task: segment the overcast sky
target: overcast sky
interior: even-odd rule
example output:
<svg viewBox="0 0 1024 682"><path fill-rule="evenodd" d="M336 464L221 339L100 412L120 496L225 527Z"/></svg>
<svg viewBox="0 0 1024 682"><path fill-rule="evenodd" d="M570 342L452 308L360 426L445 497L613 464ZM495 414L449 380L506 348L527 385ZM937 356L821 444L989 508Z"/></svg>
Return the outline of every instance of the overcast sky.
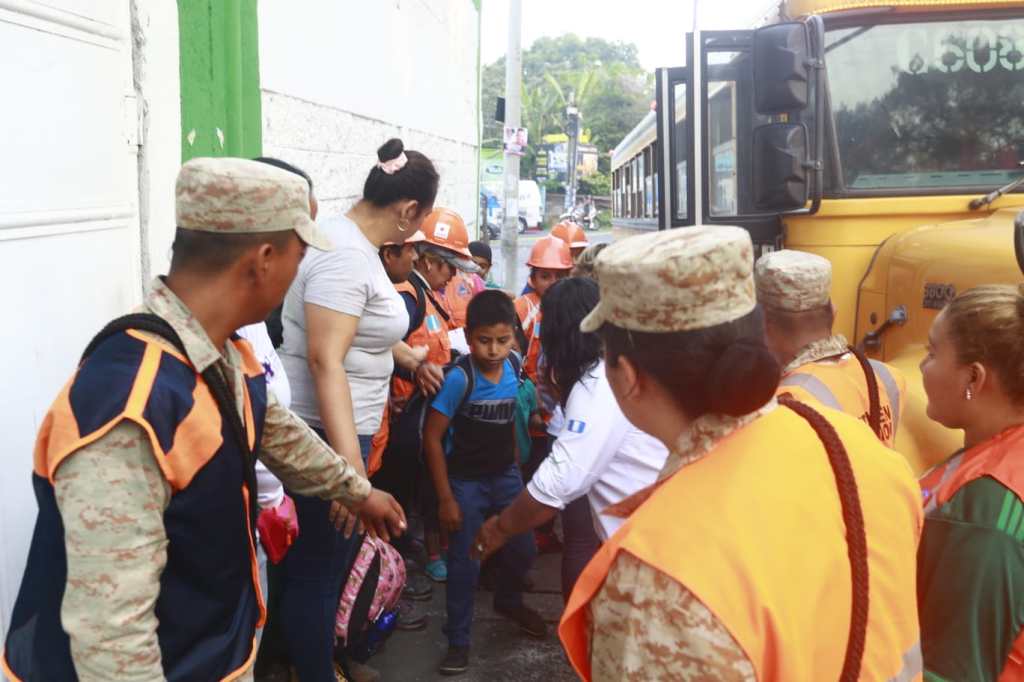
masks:
<svg viewBox="0 0 1024 682"><path fill-rule="evenodd" d="M693 17L693 0L523 0L522 45L525 50L539 37L574 33L582 37L598 37L613 41L633 42L638 46L640 60L645 69L653 71L656 67L681 65L685 62L684 47L685 34L691 30ZM745 28L778 0L700 0L700 24L702 29L722 29ZM482 64L489 64L506 54L509 0L482 0Z"/></svg>

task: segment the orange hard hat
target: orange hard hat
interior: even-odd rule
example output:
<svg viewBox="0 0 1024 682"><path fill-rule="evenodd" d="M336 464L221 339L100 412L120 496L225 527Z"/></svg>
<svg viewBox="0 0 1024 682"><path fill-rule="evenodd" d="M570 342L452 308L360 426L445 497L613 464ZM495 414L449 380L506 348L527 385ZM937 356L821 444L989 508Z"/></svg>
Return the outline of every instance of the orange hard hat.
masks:
<svg viewBox="0 0 1024 682"><path fill-rule="evenodd" d="M392 246L417 243L426 241L426 238L422 231L418 230L401 242L389 241L384 243L382 246Z"/></svg>
<svg viewBox="0 0 1024 682"><path fill-rule="evenodd" d="M532 249L527 265L534 268L558 270L571 270L573 266L573 261L570 249L569 243L555 236L550 235L538 239Z"/></svg>
<svg viewBox="0 0 1024 682"><path fill-rule="evenodd" d="M425 242L453 252L463 257L471 259L472 255L468 249L469 237L465 223L459 214L453 210L446 208L435 208L423 221L421 229L425 237Z"/></svg>
<svg viewBox="0 0 1024 682"><path fill-rule="evenodd" d="M551 236L557 237L568 243L571 249L576 248L585 248L590 245L589 241L583 228L574 223L564 221L555 225L551 232Z"/></svg>

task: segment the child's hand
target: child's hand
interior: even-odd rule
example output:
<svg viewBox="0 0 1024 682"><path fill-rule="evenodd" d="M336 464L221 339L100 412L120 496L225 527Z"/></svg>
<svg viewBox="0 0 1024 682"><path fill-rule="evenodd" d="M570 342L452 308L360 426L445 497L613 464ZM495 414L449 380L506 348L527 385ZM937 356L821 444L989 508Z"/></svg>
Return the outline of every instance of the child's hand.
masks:
<svg viewBox="0 0 1024 682"><path fill-rule="evenodd" d="M462 517L461 510L457 502L452 498L447 498L439 503L438 517L441 529L448 532L456 532L461 528L462 522Z"/></svg>

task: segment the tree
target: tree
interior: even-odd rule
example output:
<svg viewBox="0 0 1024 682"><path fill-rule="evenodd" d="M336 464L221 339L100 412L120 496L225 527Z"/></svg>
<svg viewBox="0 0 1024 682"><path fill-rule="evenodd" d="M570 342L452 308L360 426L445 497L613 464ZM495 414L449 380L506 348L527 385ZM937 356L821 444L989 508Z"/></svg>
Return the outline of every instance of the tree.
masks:
<svg viewBox="0 0 1024 682"><path fill-rule="evenodd" d="M583 126L591 132L591 142L598 147L603 172L607 172L607 154L646 115L653 92L653 76L640 66L635 45L567 34L556 38L547 37L538 39L523 53L522 106L522 123L529 131L530 146L520 166L524 177L531 177L535 168L536 151L544 134L565 132L565 109L571 97L583 115ZM502 58L482 69L482 86L485 117L483 129L484 146L501 146L502 124L493 120L492 111L497 98L504 95L505 62Z"/></svg>

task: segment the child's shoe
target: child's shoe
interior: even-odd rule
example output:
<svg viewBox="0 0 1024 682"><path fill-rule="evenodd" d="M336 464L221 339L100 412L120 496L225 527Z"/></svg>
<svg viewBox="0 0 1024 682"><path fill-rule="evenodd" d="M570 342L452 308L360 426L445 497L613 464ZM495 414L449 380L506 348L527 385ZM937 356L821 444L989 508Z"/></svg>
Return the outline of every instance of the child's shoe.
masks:
<svg viewBox="0 0 1024 682"><path fill-rule="evenodd" d="M428 577L435 582L442 583L446 582L448 573L447 565L444 559L438 557L429 561L426 565L424 570Z"/></svg>
<svg viewBox="0 0 1024 682"><path fill-rule="evenodd" d="M524 633L533 638L542 639L546 636L547 631L547 627L542 617L538 612L523 605L517 607L508 609L495 606L495 611L516 623Z"/></svg>
<svg viewBox="0 0 1024 682"><path fill-rule="evenodd" d="M469 646L449 646L448 650L438 669L440 674L447 676L456 675L463 673L468 669L469 657Z"/></svg>

